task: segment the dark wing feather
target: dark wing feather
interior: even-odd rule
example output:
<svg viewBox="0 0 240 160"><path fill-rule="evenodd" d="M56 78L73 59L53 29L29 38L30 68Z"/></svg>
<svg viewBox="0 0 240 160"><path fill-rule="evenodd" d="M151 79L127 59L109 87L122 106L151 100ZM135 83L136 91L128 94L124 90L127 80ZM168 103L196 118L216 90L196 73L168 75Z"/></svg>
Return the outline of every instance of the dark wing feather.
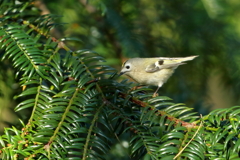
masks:
<svg viewBox="0 0 240 160"><path fill-rule="evenodd" d="M165 65L164 60L158 60L158 61L147 66L145 70L146 72L151 73L156 72L162 69L169 69L177 67L180 65L181 65L186 63L176 62L166 64Z"/></svg>

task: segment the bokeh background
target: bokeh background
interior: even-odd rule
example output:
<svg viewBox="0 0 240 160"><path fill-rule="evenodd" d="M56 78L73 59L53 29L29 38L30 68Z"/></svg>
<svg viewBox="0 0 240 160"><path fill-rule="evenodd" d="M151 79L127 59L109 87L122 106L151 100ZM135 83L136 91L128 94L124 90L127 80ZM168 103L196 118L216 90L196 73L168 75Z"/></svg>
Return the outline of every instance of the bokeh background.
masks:
<svg viewBox="0 0 240 160"><path fill-rule="evenodd" d="M181 57L195 55L200 55L195 60L187 62L188 64L180 66L169 80L159 91L159 95L167 96L173 99L174 103L185 103L187 106L195 108L196 111L204 115L217 108L224 108L239 105L240 85L239 61L240 57L240 0L234 0L141 0L50 0L45 0L41 1L36 1L34 5L39 9L41 14L51 14L56 15L55 22L59 24L58 28L52 29L52 35L57 38L75 38L79 41L67 41L72 50L79 49L89 49L98 53L106 59L106 64L110 65L120 71L122 62L131 57ZM27 119L32 110L15 113L14 108L22 99L15 100L14 96L21 92L21 88L15 78L15 72L11 65L11 61L0 61L0 135L5 127L15 125L19 122L18 118Z"/></svg>

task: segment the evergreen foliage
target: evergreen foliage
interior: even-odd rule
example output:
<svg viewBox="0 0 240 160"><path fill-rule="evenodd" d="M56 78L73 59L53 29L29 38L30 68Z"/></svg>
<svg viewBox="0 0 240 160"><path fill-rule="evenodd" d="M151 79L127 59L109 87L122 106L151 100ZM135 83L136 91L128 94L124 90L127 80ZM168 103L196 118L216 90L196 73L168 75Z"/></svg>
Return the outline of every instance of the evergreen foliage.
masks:
<svg viewBox="0 0 240 160"><path fill-rule="evenodd" d="M1 1L0 8L0 44L2 51L2 60L11 60L12 64L16 71L16 76L23 91L17 97L22 100L15 108L16 112L31 108L32 112L27 123L21 121L22 127L5 128L4 133L0 138L0 154L2 159L63 159L67 160L80 159L106 159L113 155L109 155L114 145L119 144L124 148L123 141L130 142L125 151L126 159L159 159L163 160L176 159L190 159L194 160L203 159L238 159L240 155L240 141L239 137L240 107L236 106L231 108L215 110L203 117L184 104L174 103L170 98L163 96L152 98L152 90L147 87L133 90L134 84L125 80L118 82L117 70L103 63L105 59L93 51L84 49L72 49L65 43L76 40L72 38L57 39L51 36L50 30L59 25L53 22L57 16L51 15L40 16L32 2Z"/></svg>

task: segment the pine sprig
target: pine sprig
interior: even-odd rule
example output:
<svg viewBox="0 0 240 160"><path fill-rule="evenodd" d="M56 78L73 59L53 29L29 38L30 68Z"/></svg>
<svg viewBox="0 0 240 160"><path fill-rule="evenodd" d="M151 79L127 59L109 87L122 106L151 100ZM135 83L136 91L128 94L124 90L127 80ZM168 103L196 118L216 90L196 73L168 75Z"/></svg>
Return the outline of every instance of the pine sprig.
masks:
<svg viewBox="0 0 240 160"><path fill-rule="evenodd" d="M0 152L3 159L80 159L89 159L105 159L110 151L112 146L122 141L121 136L129 135L126 139L130 142L126 155L134 159L140 159L147 155L152 159L171 159L175 158L182 159L211 159L222 158L229 159L238 157L240 143L239 136L240 106L217 110L202 118L190 108L183 104L175 104L170 98L163 96L152 98L148 87L132 90L134 84L124 80L118 83L115 69L101 63L106 60L96 53L87 49L73 50L64 42L70 38L58 39L52 36L49 32L52 27L57 25L52 20L57 17L52 15L39 16L35 13L30 15L31 19L23 13L31 13L32 3L9 3L5 0L1 5L0 45L3 52L3 60L10 59L17 73L16 77L22 86L22 93L15 97L23 99L15 108L15 112L30 109L32 113L27 123L22 123L22 130L15 127L5 128L4 135L0 136ZM125 31L121 29L120 33Z"/></svg>

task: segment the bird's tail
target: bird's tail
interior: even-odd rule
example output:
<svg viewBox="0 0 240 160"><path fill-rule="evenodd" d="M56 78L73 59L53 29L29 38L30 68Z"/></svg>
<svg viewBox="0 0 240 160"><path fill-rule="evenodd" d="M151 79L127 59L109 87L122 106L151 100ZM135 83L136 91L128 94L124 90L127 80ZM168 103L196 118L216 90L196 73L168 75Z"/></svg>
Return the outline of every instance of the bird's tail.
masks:
<svg viewBox="0 0 240 160"><path fill-rule="evenodd" d="M194 55L194 56L185 57L181 57L167 58L161 57L161 59L166 60L168 60L178 62L183 62L192 60L197 57L198 57L198 55Z"/></svg>
<svg viewBox="0 0 240 160"><path fill-rule="evenodd" d="M199 56L197 55L193 56L192 56L180 58L179 59L181 62L193 60L195 58Z"/></svg>

